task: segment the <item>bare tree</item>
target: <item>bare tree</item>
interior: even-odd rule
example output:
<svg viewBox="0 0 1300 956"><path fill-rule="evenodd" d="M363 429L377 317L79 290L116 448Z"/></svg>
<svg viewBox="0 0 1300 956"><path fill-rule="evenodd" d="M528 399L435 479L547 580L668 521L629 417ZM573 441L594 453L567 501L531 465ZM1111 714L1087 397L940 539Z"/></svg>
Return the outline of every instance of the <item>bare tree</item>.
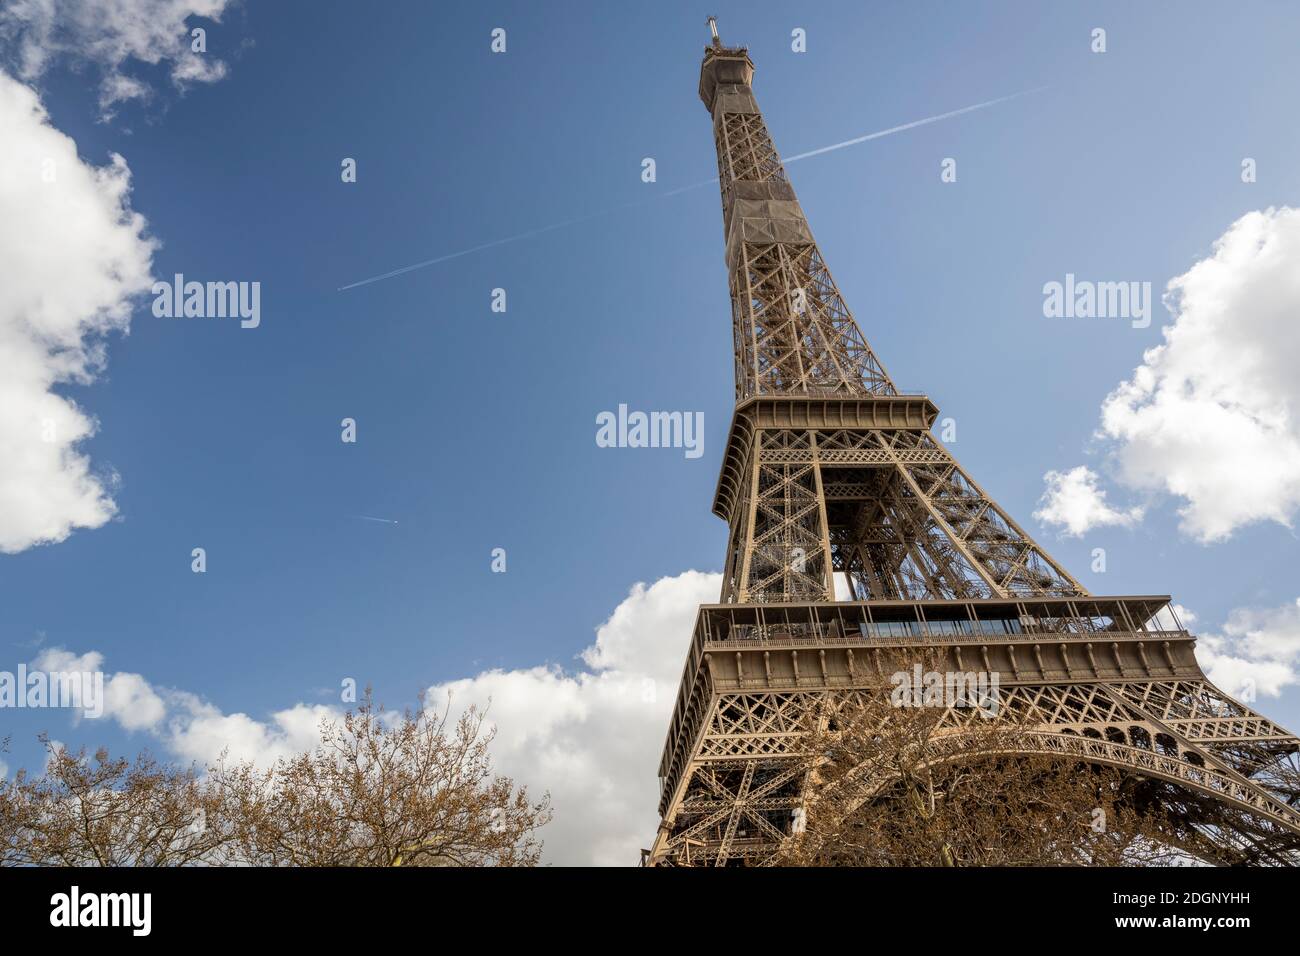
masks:
<svg viewBox="0 0 1300 956"><path fill-rule="evenodd" d="M74 866L175 866L211 861L232 837L216 789L201 781L194 769L160 764L144 752L134 762L112 757L102 748L91 757L84 749L73 753L41 735L47 758L44 775L33 776L20 769L12 782L0 783L0 863L7 865Z"/></svg>
<svg viewBox="0 0 1300 956"><path fill-rule="evenodd" d="M0 865L168 866L197 864L295 866L536 865L542 852L538 831L550 818L549 797L534 801L509 778L493 774L483 713L471 708L453 721L449 711L391 713L375 706L368 693L360 708L337 721L322 720L318 747L263 770L249 763L222 760L202 773L158 763L144 753L132 763L101 751L71 753L47 741L46 773L34 777L20 770L13 781L0 781Z"/></svg>
<svg viewBox="0 0 1300 956"><path fill-rule="evenodd" d="M550 819L549 798L533 802L524 787L516 789L510 778L493 775L488 751L494 733L483 731L484 715L472 707L453 722L448 709L437 715L424 711L394 714L375 707L368 693L361 706L338 723L322 723L322 741L314 751L280 762L257 786L250 786L248 768L217 777L227 780L229 793L240 800L238 838L242 856L255 864L320 866L535 865L542 849L536 831Z"/></svg>
<svg viewBox="0 0 1300 956"><path fill-rule="evenodd" d="M829 704L812 722L803 753L810 797L795 832L775 860L782 865L935 866L1040 865L1159 865L1186 858L1164 841L1167 831L1160 809L1141 800L1140 779L1125 771L1032 753L1032 727L1015 714L997 708L996 699L970 702L964 711L944 703L899 706L898 695L885 687ZM899 661L899 671L912 671L912 661Z"/></svg>

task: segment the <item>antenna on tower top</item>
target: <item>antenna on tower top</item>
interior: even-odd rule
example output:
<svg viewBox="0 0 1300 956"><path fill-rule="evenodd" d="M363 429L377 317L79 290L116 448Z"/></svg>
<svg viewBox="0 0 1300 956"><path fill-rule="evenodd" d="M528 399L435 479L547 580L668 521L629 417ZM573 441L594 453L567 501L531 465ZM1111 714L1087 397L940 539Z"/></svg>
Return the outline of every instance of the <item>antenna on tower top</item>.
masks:
<svg viewBox="0 0 1300 956"><path fill-rule="evenodd" d="M712 45L716 48L720 48L721 44L716 21L716 17L710 15L707 20L712 36Z"/></svg>

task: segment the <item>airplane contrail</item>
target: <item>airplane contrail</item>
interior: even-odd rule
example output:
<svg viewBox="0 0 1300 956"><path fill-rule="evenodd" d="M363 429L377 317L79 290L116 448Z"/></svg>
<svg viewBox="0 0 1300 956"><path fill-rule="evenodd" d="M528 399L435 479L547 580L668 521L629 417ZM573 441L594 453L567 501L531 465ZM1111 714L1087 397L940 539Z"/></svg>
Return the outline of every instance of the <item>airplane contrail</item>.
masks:
<svg viewBox="0 0 1300 956"><path fill-rule="evenodd" d="M1034 88L910 122L850 139L834 144L784 158L782 163L786 165L791 163L915 128L927 125L1048 89L1047 85ZM718 182L718 176L705 180L665 192L664 197L675 195Z"/></svg>
<svg viewBox="0 0 1300 956"><path fill-rule="evenodd" d="M419 262L339 287L336 291L344 291L380 281L487 249L509 243L535 237L542 234L601 217L621 210L653 201L652 198L635 202L628 203L615 207L487 242L462 250Z"/></svg>
<svg viewBox="0 0 1300 956"><path fill-rule="evenodd" d="M937 122L1046 90L1047 85L1034 88L975 104L864 135L835 144L802 153L786 158L783 162L790 163L879 138Z"/></svg>
<svg viewBox="0 0 1300 956"><path fill-rule="evenodd" d="M434 258L415 263L339 287L336 291L345 291L394 277L501 245L523 240L642 205L717 183L718 177L708 179L670 190L642 200L622 204L610 208L487 242ZM1039 92L1049 87L1040 86L874 132L785 158L783 162L787 164L945 120Z"/></svg>
<svg viewBox="0 0 1300 956"><path fill-rule="evenodd" d="M397 525L398 521L396 520L366 515L353 515L354 518Z"/></svg>

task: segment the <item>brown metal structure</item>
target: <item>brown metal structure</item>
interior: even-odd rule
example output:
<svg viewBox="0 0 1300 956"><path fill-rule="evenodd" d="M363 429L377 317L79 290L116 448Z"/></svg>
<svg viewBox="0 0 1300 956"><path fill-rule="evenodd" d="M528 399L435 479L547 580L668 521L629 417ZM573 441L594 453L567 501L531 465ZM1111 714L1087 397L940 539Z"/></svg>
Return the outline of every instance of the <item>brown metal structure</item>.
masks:
<svg viewBox="0 0 1300 956"><path fill-rule="evenodd" d="M788 835L805 798L802 765L794 756L809 719L882 684L886 662L901 649L923 648L960 672L999 674L1003 705L1033 721L1025 746L1052 756L1131 769L1174 820L1178 845L1209 862L1293 864L1300 860L1300 787L1295 736L1213 687L1195 661L1195 640L1179 623L1166 596L1094 597L999 507L930 433L939 411L925 395L901 394L856 325L820 254L752 93L753 65L745 49L723 47L715 30L701 67L699 94L711 116L718 160L734 336L737 401L712 510L731 527L720 603L700 608L660 768L662 823L646 861L652 865L762 864ZM956 729L976 716L953 707L945 718ZM836 601L835 573L848 582L853 600Z"/></svg>

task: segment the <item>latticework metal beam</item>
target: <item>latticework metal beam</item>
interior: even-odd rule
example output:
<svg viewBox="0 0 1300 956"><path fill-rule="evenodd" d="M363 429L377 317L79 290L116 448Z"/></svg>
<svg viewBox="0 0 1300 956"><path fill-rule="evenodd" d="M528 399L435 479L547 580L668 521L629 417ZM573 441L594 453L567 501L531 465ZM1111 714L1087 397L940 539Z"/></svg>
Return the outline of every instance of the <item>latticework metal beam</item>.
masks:
<svg viewBox="0 0 1300 956"><path fill-rule="evenodd" d="M701 607L660 768L662 823L648 861L657 865L763 863L788 836L808 785L800 750L811 716L857 705L881 687L885 654L936 653L951 669L998 674L1003 689L999 705L1029 731L1016 738L1022 754L1126 769L1141 778L1175 823L1170 839L1186 852L1216 863L1300 863L1300 740L1212 686L1196 663L1193 637L1180 627L1166 597L1094 597L998 506L930 432L938 411L926 396L900 394L848 311L821 256L751 90L753 66L746 51L714 41L701 66L700 95L714 122L733 317L737 403L713 508L731 526L720 604ZM933 761L955 759L971 710L948 709ZM865 764L853 773L883 788L888 774ZM836 602L837 573L853 595Z"/></svg>

